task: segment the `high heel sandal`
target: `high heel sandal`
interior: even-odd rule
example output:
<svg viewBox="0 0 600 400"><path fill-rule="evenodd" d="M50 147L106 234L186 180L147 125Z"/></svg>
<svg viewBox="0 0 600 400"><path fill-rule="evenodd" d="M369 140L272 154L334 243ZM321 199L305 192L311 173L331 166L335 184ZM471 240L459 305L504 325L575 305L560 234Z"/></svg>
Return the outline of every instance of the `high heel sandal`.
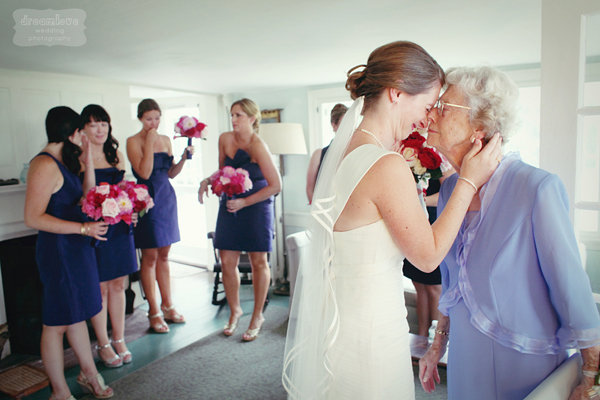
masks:
<svg viewBox="0 0 600 400"><path fill-rule="evenodd" d="M184 323L186 322L184 316L176 311L174 304L169 307L160 306L163 313L165 321L175 323Z"/></svg>
<svg viewBox="0 0 600 400"><path fill-rule="evenodd" d="M106 399L110 398L114 396L114 392L110 387L106 385L103 378L99 372L95 377L99 386L100 386L101 392L96 392L91 382L85 375L82 371L77 378L77 383L88 390L95 398L100 399Z"/></svg>
<svg viewBox="0 0 600 400"><path fill-rule="evenodd" d="M260 331L261 327L253 329L251 329L246 330L246 331L242 336L242 341L246 342L250 342L255 340L257 338Z"/></svg>
<svg viewBox="0 0 600 400"><path fill-rule="evenodd" d="M153 315L148 315L148 317L150 324L150 328L156 333L168 333L170 330L167 324L162 319L162 315L161 313L157 313ZM156 319L154 318L161 318L161 321L157 323L152 324L152 319Z"/></svg>
<svg viewBox="0 0 600 400"><path fill-rule="evenodd" d="M128 364L132 362L132 354L129 350L125 350L127 351L117 353L120 358L122 359L122 363L124 364ZM124 343L125 345L124 337L120 339L111 341L114 343Z"/></svg>
<svg viewBox="0 0 600 400"><path fill-rule="evenodd" d="M105 349L109 349L109 348L114 351L114 348L113 350L110 342L109 343L99 346L101 345L96 345L96 347L97 353L100 359L107 368L117 368L122 366L123 365L123 361L120 356L121 355L115 354L115 356L109 359L104 359L101 354L101 350Z"/></svg>
<svg viewBox="0 0 600 400"><path fill-rule="evenodd" d="M66 400L78 400L72 395L68 396L70 397L63 399ZM56 398L55 398L52 396L48 399L51 400L60 400Z"/></svg>
<svg viewBox="0 0 600 400"><path fill-rule="evenodd" d="M247 329L242 336L242 341L246 342L250 342L255 340L258 336L264 322L264 318L263 318L260 325L256 328L252 329Z"/></svg>
<svg viewBox="0 0 600 400"><path fill-rule="evenodd" d="M240 314L232 323L229 323L224 326L223 333L226 336L232 336L237 328L238 326L239 318L240 320L241 316Z"/></svg>

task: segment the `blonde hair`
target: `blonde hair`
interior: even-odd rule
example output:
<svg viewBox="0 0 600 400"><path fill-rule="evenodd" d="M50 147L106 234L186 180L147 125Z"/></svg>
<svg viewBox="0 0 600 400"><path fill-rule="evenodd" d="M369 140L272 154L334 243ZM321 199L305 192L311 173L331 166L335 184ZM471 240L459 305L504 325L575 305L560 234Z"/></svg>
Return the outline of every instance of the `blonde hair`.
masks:
<svg viewBox="0 0 600 400"><path fill-rule="evenodd" d="M243 98L234 102L231 106L230 111L235 105L239 105L244 113L251 117L256 118L252 126L254 131L258 133L259 126L261 119L261 114L259 106L253 101L247 98Z"/></svg>
<svg viewBox="0 0 600 400"><path fill-rule="evenodd" d="M365 109L369 107L385 88L395 88L411 95L423 93L432 87L437 83L444 84L445 76L441 66L420 46L410 41L397 41L379 47L370 54L367 64L358 65L348 71L348 78L345 86L350 92L352 100L364 95Z"/></svg>

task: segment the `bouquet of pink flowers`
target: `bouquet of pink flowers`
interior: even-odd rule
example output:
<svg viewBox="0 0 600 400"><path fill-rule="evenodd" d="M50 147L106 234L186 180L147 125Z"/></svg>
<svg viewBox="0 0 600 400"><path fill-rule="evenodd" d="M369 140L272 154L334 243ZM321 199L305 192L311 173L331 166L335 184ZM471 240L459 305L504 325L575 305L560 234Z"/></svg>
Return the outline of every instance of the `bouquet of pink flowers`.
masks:
<svg viewBox="0 0 600 400"><path fill-rule="evenodd" d="M110 225L116 224L122 221L130 225L132 222L132 215L135 211L141 215L154 206L153 199L149 196L146 185L139 185L132 182L123 182L118 185L113 185L103 182L90 190L82 202L82 211L88 216L94 220L102 219Z"/></svg>
<svg viewBox="0 0 600 400"><path fill-rule="evenodd" d="M188 137L188 146L192 146L192 138L200 138L206 140L204 130L207 125L203 123L198 121L195 117L182 116L176 124L175 123L174 131L180 135L174 138L183 137ZM193 157L189 153L186 158L190 159Z"/></svg>
<svg viewBox="0 0 600 400"><path fill-rule="evenodd" d="M212 192L218 196L224 194L230 197L240 194L252 189L253 185L251 180L250 180L248 171L242 168L235 169L229 166L225 166L220 170L216 172L210 177L210 181Z"/></svg>
<svg viewBox="0 0 600 400"><path fill-rule="evenodd" d="M432 147L426 145L426 138L416 129L405 139L401 141L400 153L408 163L412 171L416 182L418 183L422 182L426 189L429 179L438 179L442 177L442 173L441 169L442 159L439 153Z"/></svg>
<svg viewBox="0 0 600 400"><path fill-rule="evenodd" d="M146 185L142 184L137 184L131 181L122 181L119 185L120 188L128 194L129 198L132 203L133 207L133 212L138 213L140 218L150 209L154 206L153 200L149 193Z"/></svg>

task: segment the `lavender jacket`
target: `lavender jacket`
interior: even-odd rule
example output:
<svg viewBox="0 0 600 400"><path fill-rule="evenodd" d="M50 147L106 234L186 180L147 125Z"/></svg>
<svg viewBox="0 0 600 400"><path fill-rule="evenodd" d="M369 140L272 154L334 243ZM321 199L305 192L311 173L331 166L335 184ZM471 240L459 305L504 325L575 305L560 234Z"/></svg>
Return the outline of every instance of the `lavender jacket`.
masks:
<svg viewBox="0 0 600 400"><path fill-rule="evenodd" d="M452 247L441 266L443 292L438 306L444 315L462 298L470 312L470 321L479 331L503 345L524 353L535 354L555 354L566 348L585 348L600 344L600 317L594 301L588 277L583 269L568 211L568 200L565 189L557 176L522 162L516 152L506 156L487 184L481 190L481 209L466 218ZM456 173L444 181L439 194L438 214L442 212L457 181ZM453 331L461 326L452 326Z"/></svg>

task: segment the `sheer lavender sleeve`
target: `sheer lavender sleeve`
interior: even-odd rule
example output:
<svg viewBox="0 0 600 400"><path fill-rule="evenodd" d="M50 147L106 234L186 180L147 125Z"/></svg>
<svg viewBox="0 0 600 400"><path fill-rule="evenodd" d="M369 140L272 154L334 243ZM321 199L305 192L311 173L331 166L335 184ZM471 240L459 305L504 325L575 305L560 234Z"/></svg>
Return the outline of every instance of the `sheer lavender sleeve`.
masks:
<svg viewBox="0 0 600 400"><path fill-rule="evenodd" d="M600 344L600 318L593 298L589 280L587 275L583 269L573 229L568 214L568 199L564 188L560 180L554 175L549 175L540 185L537 191L532 214L532 224L535 246L544 279L547 283L550 299L556 311L559 322L559 328L556 334L560 347L565 348L585 348Z"/></svg>

